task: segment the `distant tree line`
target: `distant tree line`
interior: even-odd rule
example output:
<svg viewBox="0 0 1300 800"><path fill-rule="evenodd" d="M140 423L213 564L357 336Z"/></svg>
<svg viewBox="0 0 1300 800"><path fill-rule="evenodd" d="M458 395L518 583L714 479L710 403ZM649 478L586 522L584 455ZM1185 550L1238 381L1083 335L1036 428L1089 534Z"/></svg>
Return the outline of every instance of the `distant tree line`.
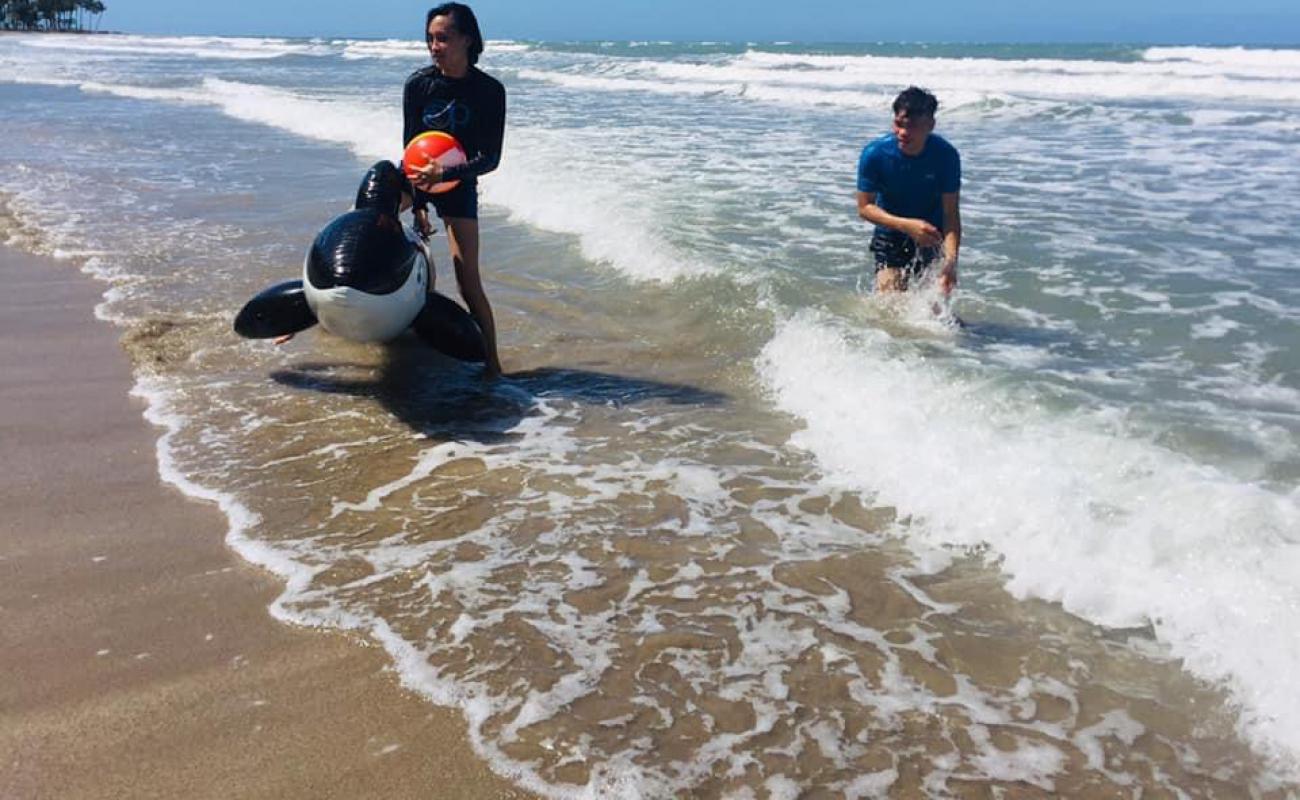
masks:
<svg viewBox="0 0 1300 800"><path fill-rule="evenodd" d="M97 29L100 17L107 6L100 0L0 0L0 24L5 29L15 30L80 31Z"/></svg>

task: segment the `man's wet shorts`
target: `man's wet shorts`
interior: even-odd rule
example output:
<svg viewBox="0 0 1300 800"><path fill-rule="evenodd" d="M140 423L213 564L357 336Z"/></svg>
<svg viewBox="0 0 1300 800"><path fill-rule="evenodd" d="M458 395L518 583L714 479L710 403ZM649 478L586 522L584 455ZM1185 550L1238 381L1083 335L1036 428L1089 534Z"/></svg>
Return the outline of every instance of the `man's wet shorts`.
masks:
<svg viewBox="0 0 1300 800"><path fill-rule="evenodd" d="M877 272L885 268L903 269L912 275L920 274L939 257L940 247L919 247L911 237L899 231L890 230L886 231L876 230L873 235L869 247L875 258L875 268Z"/></svg>

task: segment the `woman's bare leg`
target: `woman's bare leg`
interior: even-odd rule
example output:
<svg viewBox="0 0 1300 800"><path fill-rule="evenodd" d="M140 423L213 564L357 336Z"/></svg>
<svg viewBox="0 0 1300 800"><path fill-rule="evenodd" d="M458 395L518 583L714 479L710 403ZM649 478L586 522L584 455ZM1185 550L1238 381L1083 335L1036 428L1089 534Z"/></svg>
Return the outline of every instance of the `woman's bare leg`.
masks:
<svg viewBox="0 0 1300 800"><path fill-rule="evenodd" d="M486 370L489 377L501 376L502 370L497 350L495 327L493 313L483 288L479 268L479 228L477 219L461 218L446 218L444 221L448 232L449 246L461 295L482 332L487 356Z"/></svg>

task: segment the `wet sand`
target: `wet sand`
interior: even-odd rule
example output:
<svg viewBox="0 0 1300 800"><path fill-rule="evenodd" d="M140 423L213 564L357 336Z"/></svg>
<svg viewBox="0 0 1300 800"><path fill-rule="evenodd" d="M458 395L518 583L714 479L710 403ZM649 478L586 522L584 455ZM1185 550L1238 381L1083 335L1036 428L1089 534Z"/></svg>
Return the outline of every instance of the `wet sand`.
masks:
<svg viewBox="0 0 1300 800"><path fill-rule="evenodd" d="M511 798L528 796L492 774L471 751L458 713L433 707L399 685L381 649L341 634L292 628L274 621L265 609L281 589L276 579L240 561L223 543L227 520L215 507L192 501L159 481L154 451L157 434L142 418L140 401L129 398L130 367L113 328L91 314L104 286L68 265L0 247L0 441L0 757L0 798L188 797Z"/></svg>

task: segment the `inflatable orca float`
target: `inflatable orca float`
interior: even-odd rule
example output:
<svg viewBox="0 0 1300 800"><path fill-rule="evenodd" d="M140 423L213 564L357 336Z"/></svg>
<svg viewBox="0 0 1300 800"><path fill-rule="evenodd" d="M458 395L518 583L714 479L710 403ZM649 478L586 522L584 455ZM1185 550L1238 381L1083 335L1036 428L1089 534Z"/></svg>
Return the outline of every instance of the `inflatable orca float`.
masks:
<svg viewBox="0 0 1300 800"><path fill-rule="evenodd" d="M406 178L392 162L380 161L364 176L352 210L331 221L318 235L306 254L302 279L275 284L253 297L236 316L233 329L244 338L265 339L296 333L319 323L326 331L353 341L388 341L409 328L423 341L446 355L465 361L485 361L485 350L480 329L471 316L458 304L426 287L432 275L432 261L423 242L399 221L401 193L410 191Z"/></svg>

